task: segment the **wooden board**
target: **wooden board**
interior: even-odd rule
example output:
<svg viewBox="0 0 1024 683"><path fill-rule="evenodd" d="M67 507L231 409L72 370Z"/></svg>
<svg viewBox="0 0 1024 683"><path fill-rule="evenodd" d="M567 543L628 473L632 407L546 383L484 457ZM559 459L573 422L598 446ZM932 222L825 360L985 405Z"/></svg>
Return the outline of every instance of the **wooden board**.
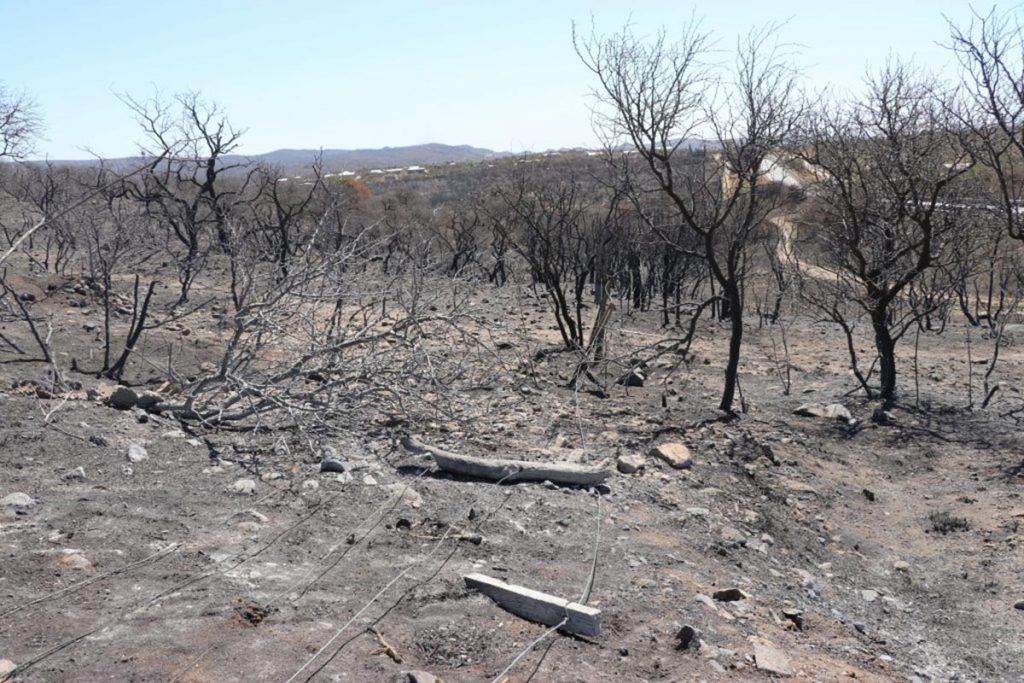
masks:
<svg viewBox="0 0 1024 683"><path fill-rule="evenodd" d="M566 624L560 628L567 632L583 636L596 637L600 635L600 610L527 588L515 585L475 572L464 577L467 587L477 590L490 598L503 608L521 618L554 627L568 617Z"/></svg>
<svg viewBox="0 0 1024 683"><path fill-rule="evenodd" d="M526 481L551 481L556 483L580 485L595 485L603 482L612 474L609 467L589 467L572 463L561 462L543 463L495 458L483 458L452 453L423 443L411 436L404 436L401 441L407 449L415 453L429 453L440 468L451 473L463 476L512 483Z"/></svg>

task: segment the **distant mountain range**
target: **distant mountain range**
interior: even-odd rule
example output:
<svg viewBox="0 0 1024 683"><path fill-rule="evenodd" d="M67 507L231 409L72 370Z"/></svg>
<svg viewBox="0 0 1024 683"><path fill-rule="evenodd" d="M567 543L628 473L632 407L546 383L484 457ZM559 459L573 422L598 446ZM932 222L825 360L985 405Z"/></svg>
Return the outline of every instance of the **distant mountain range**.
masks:
<svg viewBox="0 0 1024 683"><path fill-rule="evenodd" d="M283 172L296 172L309 170L318 154L322 155L324 170L330 172L366 170L380 168L406 167L410 165L433 165L454 162L474 162L501 157L510 154L466 145L449 145L437 143L429 143L420 145L349 150L339 149L283 149L257 155L228 155L223 157L224 163L235 163L246 160L265 163L277 167ZM138 156L104 160L108 165L117 168L126 167L142 162ZM98 164L97 160L83 160L51 161L58 165L87 166Z"/></svg>

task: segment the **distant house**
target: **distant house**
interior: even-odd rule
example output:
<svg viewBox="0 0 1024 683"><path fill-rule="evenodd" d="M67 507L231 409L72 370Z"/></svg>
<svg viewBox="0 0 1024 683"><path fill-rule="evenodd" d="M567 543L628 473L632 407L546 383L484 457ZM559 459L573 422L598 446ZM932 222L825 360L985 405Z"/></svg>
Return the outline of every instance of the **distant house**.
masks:
<svg viewBox="0 0 1024 683"><path fill-rule="evenodd" d="M402 168L388 168L390 169L385 169L385 172L395 174L403 172L405 170Z"/></svg>
<svg viewBox="0 0 1024 683"><path fill-rule="evenodd" d="M373 169L369 170L370 174L382 174L385 172L381 169Z"/></svg>
<svg viewBox="0 0 1024 683"><path fill-rule="evenodd" d="M349 171L342 171L340 174L341 177L351 177L356 175L355 172Z"/></svg>
<svg viewBox="0 0 1024 683"><path fill-rule="evenodd" d="M412 165L407 168L407 172L412 173L426 173L427 169L424 167L416 165Z"/></svg>

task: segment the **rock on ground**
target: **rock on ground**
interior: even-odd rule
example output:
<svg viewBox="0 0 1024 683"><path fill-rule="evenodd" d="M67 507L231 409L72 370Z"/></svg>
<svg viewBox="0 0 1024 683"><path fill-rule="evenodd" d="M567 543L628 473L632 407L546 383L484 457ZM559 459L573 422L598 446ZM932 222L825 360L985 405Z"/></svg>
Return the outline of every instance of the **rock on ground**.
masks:
<svg viewBox="0 0 1024 683"><path fill-rule="evenodd" d="M692 457L687 446L680 443L667 443L656 446L649 451L650 456L660 459L676 469L686 469L692 467Z"/></svg>
<svg viewBox="0 0 1024 683"><path fill-rule="evenodd" d="M1 499L0 500L0 506L22 508L29 507L35 504L37 502L27 494L20 492L16 492L8 495Z"/></svg>

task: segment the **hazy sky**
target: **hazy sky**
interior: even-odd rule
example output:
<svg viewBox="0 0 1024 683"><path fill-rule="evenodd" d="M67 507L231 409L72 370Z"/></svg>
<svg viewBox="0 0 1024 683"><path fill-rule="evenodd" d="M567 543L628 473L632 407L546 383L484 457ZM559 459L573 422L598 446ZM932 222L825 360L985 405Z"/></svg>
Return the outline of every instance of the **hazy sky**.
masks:
<svg viewBox="0 0 1024 683"><path fill-rule="evenodd" d="M947 37L943 13L957 20L969 16L969 5L961 0L780 0L616 1L586 0L371 1L323 0L276 1L174 0L169 2L82 0L0 0L0 82L33 95L44 117L46 133L37 151L52 158L81 158L86 148L108 157L132 154L140 134L117 92L143 97L157 89L167 94L193 88L224 106L234 124L247 129L242 151L256 153L282 148L357 148L440 142L518 151L593 144L587 100L592 78L573 53L570 34L572 20L588 26L592 14L602 30L618 29L631 15L637 33L680 26L693 14L718 35L723 50L752 27L788 19L780 39L798 45L809 85L858 86L866 64L880 64L891 51L937 69L951 60L938 44ZM1020 7L1019 0L996 3L1003 7Z"/></svg>

